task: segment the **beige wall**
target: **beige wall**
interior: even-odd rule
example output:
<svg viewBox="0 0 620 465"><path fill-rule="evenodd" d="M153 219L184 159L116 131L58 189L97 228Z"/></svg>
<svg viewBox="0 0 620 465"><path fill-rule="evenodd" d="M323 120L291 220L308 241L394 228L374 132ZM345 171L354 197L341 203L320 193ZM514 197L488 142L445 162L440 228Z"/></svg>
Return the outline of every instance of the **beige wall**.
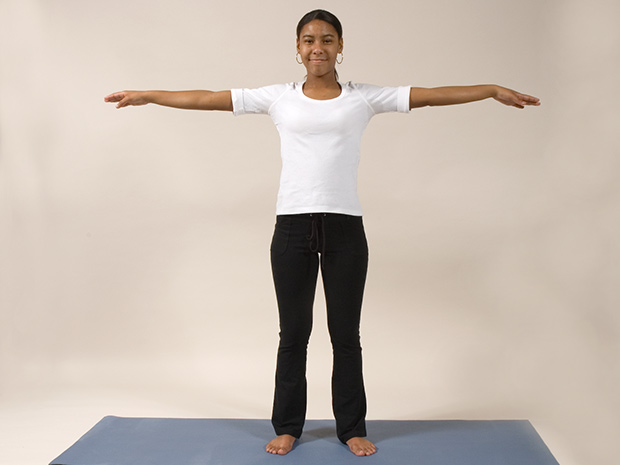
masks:
<svg viewBox="0 0 620 465"><path fill-rule="evenodd" d="M119 112L102 100L110 92L130 88L174 89L251 87L303 79L304 69L294 61L295 22L312 6L279 0L228 2L3 0L0 5L0 417L17 442L22 439L7 419L36 418L52 400L66 426L79 421L68 413L77 401L88 405L79 420L90 427L102 414L269 417L277 336L277 319L268 258L280 164L278 135L268 117L189 112L157 107L128 108ZM386 85L437 86L455 84L498 83L542 98L542 106L521 111L490 101L447 108L429 108L375 117L365 134L359 188L371 250L371 264L362 324L370 418L403 419L466 418L524 418L532 420L561 464L611 464L620 430L619 403L620 168L617 101L620 4L614 1L543 0L395 1L324 2L343 21L345 46L340 79ZM309 365L309 418L331 418L329 395L330 349L326 331L322 293L318 294ZM59 452L86 428L80 426L49 446Z"/></svg>

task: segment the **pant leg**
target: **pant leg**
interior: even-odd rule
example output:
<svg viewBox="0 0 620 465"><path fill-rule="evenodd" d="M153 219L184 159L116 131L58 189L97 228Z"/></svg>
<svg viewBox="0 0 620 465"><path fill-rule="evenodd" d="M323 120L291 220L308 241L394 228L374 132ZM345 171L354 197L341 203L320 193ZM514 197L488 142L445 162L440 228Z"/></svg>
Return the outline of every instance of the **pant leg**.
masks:
<svg viewBox="0 0 620 465"><path fill-rule="evenodd" d="M345 215L327 215L324 219L324 252L321 257L321 270L323 278L327 309L328 326L333 349L332 397L338 437L344 444L349 438L366 436L365 418L366 414L366 400L362 370L362 350L360 340L360 322L362 302L368 266L368 248L362 218Z"/></svg>
<svg viewBox="0 0 620 465"><path fill-rule="evenodd" d="M319 263L318 254L310 250L308 239L311 229L311 217L304 215L278 216L271 248L271 262L279 312L280 337L278 349L272 422L277 435L286 434L299 438L302 432L306 413L307 392L306 373L307 347L312 327L312 312L316 287Z"/></svg>

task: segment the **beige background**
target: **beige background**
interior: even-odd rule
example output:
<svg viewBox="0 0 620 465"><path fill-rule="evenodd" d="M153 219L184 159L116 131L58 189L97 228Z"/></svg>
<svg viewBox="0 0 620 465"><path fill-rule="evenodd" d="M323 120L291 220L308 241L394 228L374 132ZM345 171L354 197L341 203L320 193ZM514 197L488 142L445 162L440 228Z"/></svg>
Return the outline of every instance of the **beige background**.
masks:
<svg viewBox="0 0 620 465"><path fill-rule="evenodd" d="M268 117L182 111L152 106L118 111L102 102L107 93L128 88L174 89L251 87L303 79L304 69L294 61L294 28L301 15L317 6L331 10L343 21L345 45L341 79L385 85L435 86L457 84L498 83L542 98L543 106L519 111L490 100L473 104L377 116L364 136L359 188L371 250L371 263L362 326L370 419L530 419L562 465L615 464L619 451L620 329L620 149L617 104L620 3L616 1L547 0L333 1L315 5L279 0L223 2L1 0L0 5L0 442L0 462L18 465L48 463L104 415L269 418L277 337L277 319L268 258L280 165L278 135ZM322 295L319 291L309 358L309 418L331 418L329 384L330 358Z"/></svg>

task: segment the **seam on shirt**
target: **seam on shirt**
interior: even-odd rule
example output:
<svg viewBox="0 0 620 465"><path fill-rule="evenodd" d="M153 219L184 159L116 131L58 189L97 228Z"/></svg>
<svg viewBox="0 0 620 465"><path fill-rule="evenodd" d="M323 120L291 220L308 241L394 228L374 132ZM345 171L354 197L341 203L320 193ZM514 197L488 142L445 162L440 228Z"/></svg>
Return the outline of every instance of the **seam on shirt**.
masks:
<svg viewBox="0 0 620 465"><path fill-rule="evenodd" d="M233 104L233 116L240 116L246 114L245 110L245 106L243 102L243 88L238 88L236 89L231 89L231 96ZM241 101L241 109L238 108L239 101ZM237 105L234 104L237 103Z"/></svg>
<svg viewBox="0 0 620 465"><path fill-rule="evenodd" d="M290 90L291 83L287 84L284 90L281 93L268 108L267 114L270 114L273 107L283 96L286 92Z"/></svg>
<svg viewBox="0 0 620 465"><path fill-rule="evenodd" d="M370 109L373 115L375 115L377 114L374 109L369 103L362 93L358 88L356 84L352 83L351 83L354 90L360 95L362 99Z"/></svg>
<svg viewBox="0 0 620 465"><path fill-rule="evenodd" d="M398 96L399 98L402 91L402 98L403 102L398 101L398 105L399 107L402 102L403 103L402 112L400 108L399 108L399 112L404 113L409 113L411 112L410 101L410 92L411 86L400 86L398 92Z"/></svg>

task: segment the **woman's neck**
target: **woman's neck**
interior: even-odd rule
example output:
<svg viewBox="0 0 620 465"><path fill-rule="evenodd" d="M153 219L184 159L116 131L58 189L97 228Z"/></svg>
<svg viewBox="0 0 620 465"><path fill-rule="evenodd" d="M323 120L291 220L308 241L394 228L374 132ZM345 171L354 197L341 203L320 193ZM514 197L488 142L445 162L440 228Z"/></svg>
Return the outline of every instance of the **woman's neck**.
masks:
<svg viewBox="0 0 620 465"><path fill-rule="evenodd" d="M308 75L304 84L304 89L325 90L340 89L340 86L336 79L334 74L327 74L323 76L318 76Z"/></svg>

